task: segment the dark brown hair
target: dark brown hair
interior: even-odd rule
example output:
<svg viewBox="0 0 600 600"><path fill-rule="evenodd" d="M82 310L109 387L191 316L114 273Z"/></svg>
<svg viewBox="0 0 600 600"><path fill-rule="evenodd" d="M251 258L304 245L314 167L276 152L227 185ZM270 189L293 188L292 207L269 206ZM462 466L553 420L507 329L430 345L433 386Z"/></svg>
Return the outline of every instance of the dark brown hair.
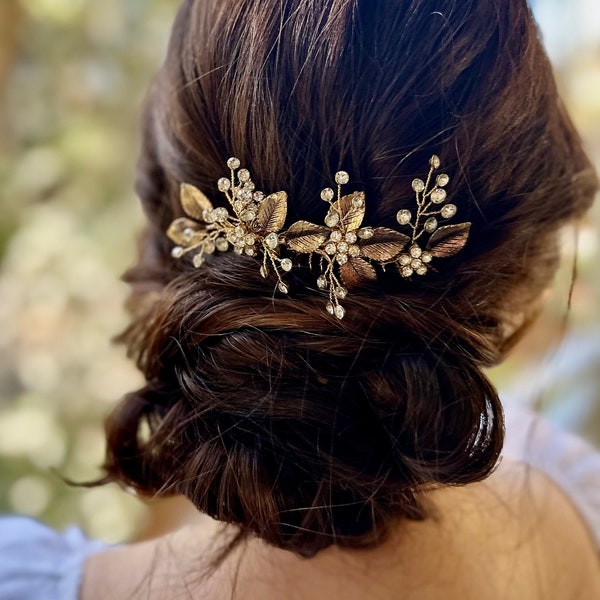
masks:
<svg viewBox="0 0 600 600"><path fill-rule="evenodd" d="M426 517L421 491L437 484L459 485L482 480L494 468L503 442L503 417L497 394L481 369L498 362L535 316L536 299L551 279L557 262L557 232L562 225L581 216L591 203L597 180L560 101L532 16L524 0L201 0L187 0L177 16L166 61L149 94L145 109L137 188L149 220L138 265L126 275L138 295L153 298L124 335L147 384L124 399L108 420L107 478L149 494L185 494L202 511L284 548L308 557L333 543L358 547L380 542L396 519ZM308 265L294 270L289 298L273 293L275 282L261 279L256 259L227 252L210 257L202 268L172 259L165 229L180 212L177 192L182 181L198 186L218 206L225 200L215 187L229 156L238 156L261 190L289 193L288 220L321 221L324 207L318 196L340 167L351 173L353 189L366 191L368 223L394 227L395 212L415 202L409 186L435 152L452 178L449 190L465 221L473 222L466 249L426 277L408 281L391 275L348 296L344 321L328 316Z"/></svg>

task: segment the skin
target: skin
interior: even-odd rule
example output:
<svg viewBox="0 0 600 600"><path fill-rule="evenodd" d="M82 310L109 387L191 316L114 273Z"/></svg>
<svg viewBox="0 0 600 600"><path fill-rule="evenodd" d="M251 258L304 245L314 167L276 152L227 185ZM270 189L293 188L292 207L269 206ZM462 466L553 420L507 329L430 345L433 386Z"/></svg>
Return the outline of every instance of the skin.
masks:
<svg viewBox="0 0 600 600"><path fill-rule="evenodd" d="M600 564L591 536L581 518L562 491L542 474L520 463L505 460L486 481L458 488L441 488L428 493L435 517L422 522L399 522L388 541L373 550L352 550L330 547L308 561L252 538L229 556L215 572L202 576L214 551L217 525L206 516L187 524L177 531L159 539L111 550L92 556L85 565L81 596L83 600L158 599L228 600L233 597L248 600L365 600L497 600L501 599L594 600L600 597ZM232 595L234 579L238 585Z"/></svg>

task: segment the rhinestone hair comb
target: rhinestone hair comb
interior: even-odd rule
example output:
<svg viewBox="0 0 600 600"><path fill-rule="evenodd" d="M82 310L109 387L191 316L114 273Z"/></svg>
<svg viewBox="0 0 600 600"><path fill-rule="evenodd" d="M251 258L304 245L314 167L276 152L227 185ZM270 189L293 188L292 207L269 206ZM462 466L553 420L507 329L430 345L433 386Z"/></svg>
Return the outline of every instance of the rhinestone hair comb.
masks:
<svg viewBox="0 0 600 600"><path fill-rule="evenodd" d="M413 179L412 188L416 195L416 209L400 209L397 214L397 222L405 228L404 232L385 227L364 226L365 193L358 191L342 196L341 187L349 182L348 172L340 171L335 174L337 192L330 188L322 189L321 199L329 205L323 225L301 220L284 229L287 213L287 194L283 190L268 195L256 190L249 171L241 167L237 157L227 161L231 177L218 179L217 187L226 197L230 208L214 206L198 188L186 183L181 184L181 204L186 216L173 221L166 234L176 245L172 251L173 257L179 259L193 252L193 265L200 268L207 254L229 251L261 259L260 274L267 279L273 271L276 277L278 290L285 295L290 291L283 274L291 271L298 256L307 255L311 266L314 256L319 257L320 273L316 282L318 288L328 292L327 312L342 320L346 311L340 303L347 295L350 288L377 280L376 264L382 269L394 266L402 277L422 276L435 268L431 265L435 259L453 256L465 246L471 226L469 222L440 226L440 221L450 219L458 213L456 205L448 202L446 187L450 178L445 172L433 177L441 162L435 154L429 161L430 167L426 180Z"/></svg>

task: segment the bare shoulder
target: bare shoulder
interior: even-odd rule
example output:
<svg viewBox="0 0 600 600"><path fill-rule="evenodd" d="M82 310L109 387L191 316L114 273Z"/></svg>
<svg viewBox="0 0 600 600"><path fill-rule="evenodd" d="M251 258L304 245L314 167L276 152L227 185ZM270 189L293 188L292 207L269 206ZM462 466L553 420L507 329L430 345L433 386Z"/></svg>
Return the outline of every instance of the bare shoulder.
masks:
<svg viewBox="0 0 600 600"><path fill-rule="evenodd" d="M578 513L562 490L540 472L517 462L505 461L486 481L457 488L443 488L431 493L433 518L418 522L401 522L389 541L374 549L353 551L332 547L308 561L255 541L249 541L243 563L233 559L225 561L217 577L203 579L195 597L220 598L230 597L223 591L232 573L247 599L298 598L316 600L328 598L360 599L365 597L389 600L398 598L398 590L403 590L402 600L497 600L501 598L536 600L598 600L600 596L600 563L591 537ZM87 564L82 597L103 599L162 598L167 588L172 599L187 576L198 570L197 556L209 555L214 532L199 536L197 527L187 527L157 543L144 543L96 555Z"/></svg>
<svg viewBox="0 0 600 600"><path fill-rule="evenodd" d="M557 599L595 600L600 597L600 561L590 533L571 501L559 487L541 472L522 463L505 460L486 481L456 490L446 496L440 495L439 507L445 523L442 528L454 535L460 530L456 543L464 545L459 551L482 565L484 572L489 564L491 578L498 584L498 593L507 592L507 597Z"/></svg>

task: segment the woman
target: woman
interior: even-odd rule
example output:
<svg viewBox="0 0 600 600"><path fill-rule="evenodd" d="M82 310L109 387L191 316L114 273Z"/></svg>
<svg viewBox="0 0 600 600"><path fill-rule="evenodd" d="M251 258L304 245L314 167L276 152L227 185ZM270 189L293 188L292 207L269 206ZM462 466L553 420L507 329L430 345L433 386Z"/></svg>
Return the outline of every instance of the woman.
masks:
<svg viewBox="0 0 600 600"><path fill-rule="evenodd" d="M147 97L137 189L149 220L138 264L126 276L133 286L136 318L124 336L146 379L146 386L126 397L109 419L106 479L150 495L183 494L209 519L189 523L170 536L137 545L102 550L28 525L33 531L6 545L31 557L11 597L80 598L344 598L401 599L600 598L597 547L598 489L586 490L589 511L583 511L580 490L566 490L536 466L545 450L545 426L532 426L526 453L508 445L500 463L504 434L503 407L482 369L502 360L536 317L558 261L558 232L586 214L597 186L595 175L560 100L531 15L524 0L403 1L187 0L177 17L166 62ZM553 432L550 443L565 452L580 451L586 481L600 476L599 457L579 442ZM69 568L50 567L43 578L35 565L61 544L58 554ZM560 481L582 482L567 470ZM214 522L231 525L215 534ZM6 580L16 583L15 566Z"/></svg>

